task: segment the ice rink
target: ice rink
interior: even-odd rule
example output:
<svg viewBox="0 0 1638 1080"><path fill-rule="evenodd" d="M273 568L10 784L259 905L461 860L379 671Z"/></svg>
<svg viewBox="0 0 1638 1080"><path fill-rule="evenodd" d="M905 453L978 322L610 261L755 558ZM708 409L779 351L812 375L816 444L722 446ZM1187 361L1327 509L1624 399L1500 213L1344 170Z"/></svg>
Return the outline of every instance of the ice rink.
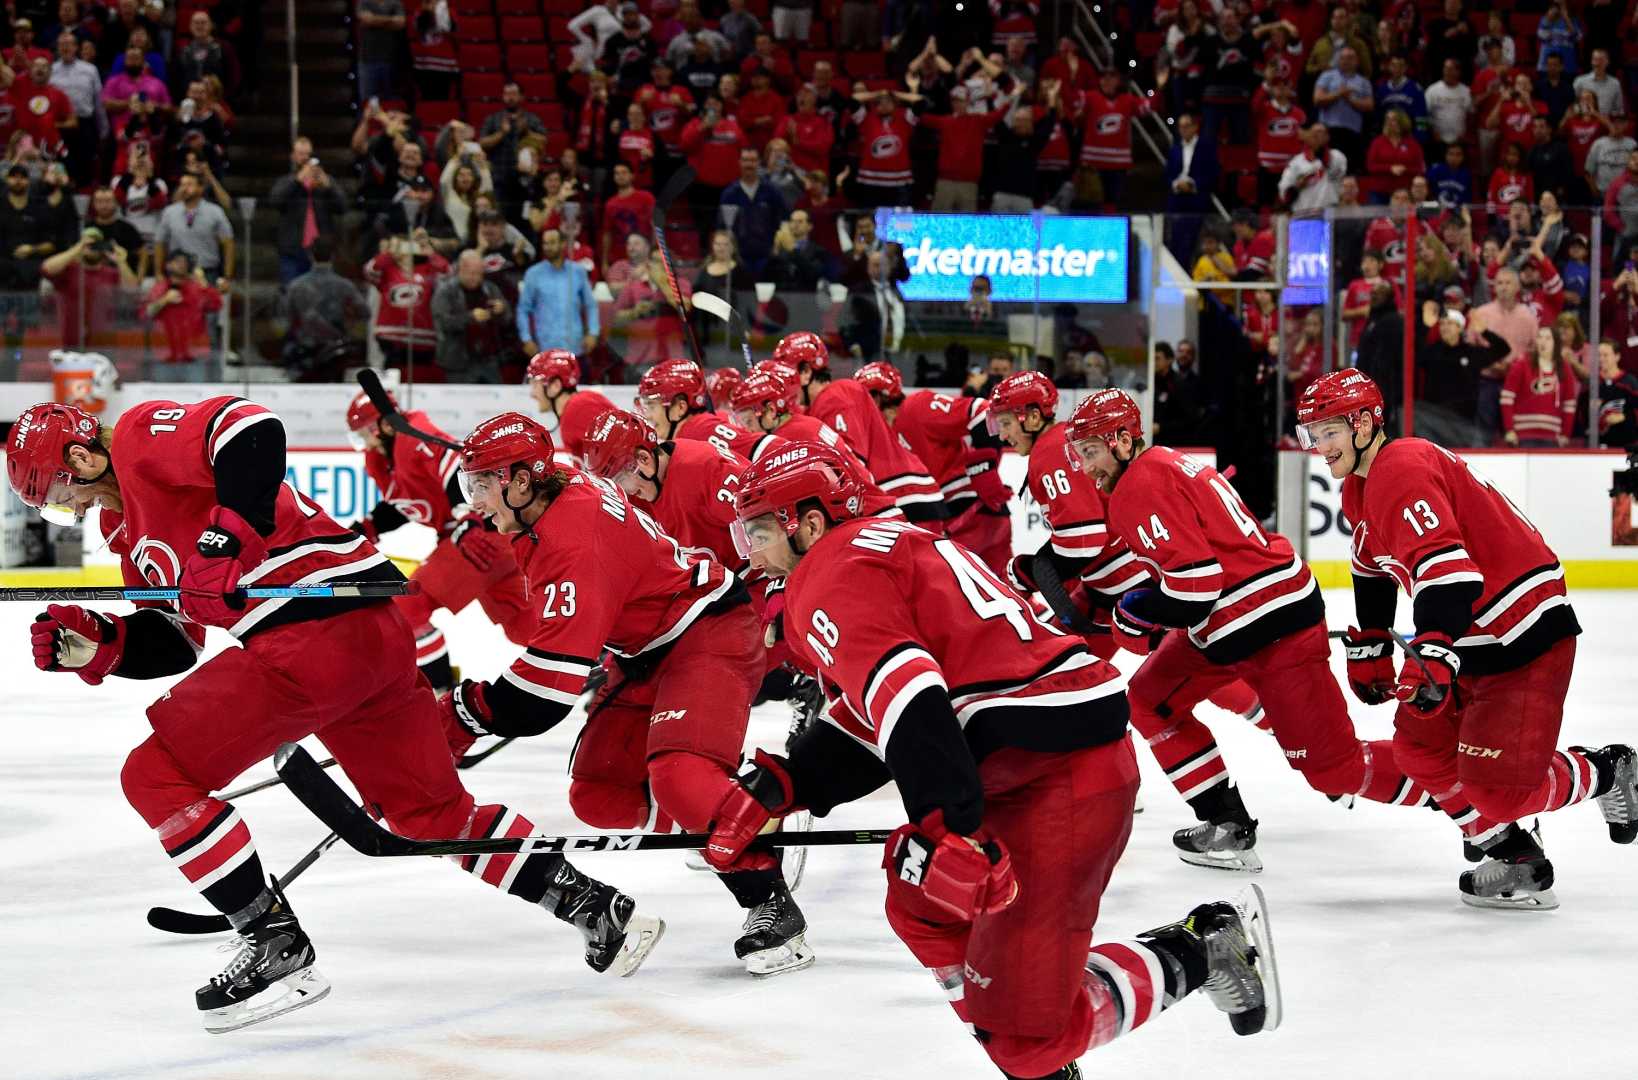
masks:
<svg viewBox="0 0 1638 1080"><path fill-rule="evenodd" d="M123 756L146 735L144 707L164 686L113 679L99 690L28 665L26 604L0 610L6 747L0 755L0 1004L5 1077L342 1078L866 1078L959 1080L997 1075L879 914L884 890L877 848L816 849L799 894L818 962L805 972L753 982L731 953L742 915L710 875L688 871L677 853L588 854L575 860L667 919L668 933L636 977L619 981L589 972L574 930L436 860L370 860L337 846L302 877L289 894L335 990L326 1001L268 1024L217 1037L202 1032L191 993L227 962L213 938L170 937L148 928L143 915L154 904L206 912L119 791ZM1543 830L1563 907L1549 914L1476 911L1458 902L1455 878L1466 865L1449 819L1422 809L1333 806L1287 769L1273 742L1240 719L1203 706L1260 827L1260 846L1285 986L1286 1024L1274 1034L1240 1039L1201 995L1082 1061L1087 1076L1200 1080L1465 1075L1629 1074L1638 1064L1631 996L1638 944L1638 847L1613 846L1592 803L1550 816ZM1193 820L1143 750L1145 806L1098 920L1100 937L1127 937L1240 887L1241 876L1187 866L1173 856L1169 833ZM1584 627L1562 744L1638 739L1638 677L1631 644L1638 593L1582 592L1572 595ZM513 745L465 776L480 801L505 801L551 832L584 832L566 809L567 762L575 721L543 737ZM326 831L286 793L273 789L239 801L269 871L281 873ZM516 651L469 612L454 624L454 658L469 676L493 676ZM903 811L891 789L840 811L819 826L898 826ZM751 741L780 746L788 711L776 704L757 709ZM1352 704L1362 734L1385 737L1391 712ZM1329 596L1332 626L1345 626L1352 599Z"/></svg>

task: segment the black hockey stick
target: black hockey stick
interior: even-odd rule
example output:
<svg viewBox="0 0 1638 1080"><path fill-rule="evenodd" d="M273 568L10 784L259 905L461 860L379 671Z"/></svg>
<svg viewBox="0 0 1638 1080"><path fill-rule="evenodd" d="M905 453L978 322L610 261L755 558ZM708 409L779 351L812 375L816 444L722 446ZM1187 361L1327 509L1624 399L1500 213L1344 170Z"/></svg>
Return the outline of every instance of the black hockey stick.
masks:
<svg viewBox="0 0 1638 1080"><path fill-rule="evenodd" d="M168 933L192 935L219 933L231 929L231 925L225 916L218 914L205 915L159 906L148 909L147 920L150 926ZM336 831L332 831L277 880L282 891L341 838ZM515 737L507 737L478 754L464 756L455 766L460 770L472 768L513 741ZM285 783L283 777L275 777L219 797L224 801L252 792ZM312 763L319 771L335 765L335 759Z"/></svg>
<svg viewBox="0 0 1638 1080"><path fill-rule="evenodd" d="M685 164L674 173L656 196L651 222L655 239L655 248L659 255L669 289L662 289L683 323L692 357L702 370L707 366L693 328L689 307L681 292L669 246L665 237L667 215L671 206L695 180L696 174L693 167Z"/></svg>
<svg viewBox="0 0 1638 1080"><path fill-rule="evenodd" d="M1031 560L1030 567L1040 594L1064 626L1084 636L1098 631L1097 627L1075 607L1051 558L1038 557Z"/></svg>
<svg viewBox="0 0 1638 1080"><path fill-rule="evenodd" d="M421 441L458 451L463 449L462 444L439 435L419 429L410 423L398 409L380 381L378 373L374 369L364 368L357 373L357 381L373 406L377 409L384 421L396 431Z"/></svg>
<svg viewBox="0 0 1638 1080"><path fill-rule="evenodd" d="M707 313L723 321L728 326L728 337L731 342L737 333L747 372L754 365L749 340L749 328L740 312L728 301L712 293L700 292L693 295L691 299L695 310Z"/></svg>
<svg viewBox="0 0 1638 1080"><path fill-rule="evenodd" d="M69 587L0 587L0 601L45 602L119 601L178 601L182 595L181 588L73 586ZM336 582L306 585L252 586L238 589L235 594L242 599L282 598L336 598L391 597L408 594L413 591L408 582Z"/></svg>
<svg viewBox="0 0 1638 1080"><path fill-rule="evenodd" d="M380 826L316 765L309 753L297 744L285 743L275 754L275 765L293 793L322 821L333 828L349 846L370 857L447 856L653 850L684 850L704 848L709 838L703 834L614 833L610 834L474 838L470 839L420 840L401 836ZM756 848L850 845L884 843L893 830L829 830L809 832L772 832L757 838Z"/></svg>

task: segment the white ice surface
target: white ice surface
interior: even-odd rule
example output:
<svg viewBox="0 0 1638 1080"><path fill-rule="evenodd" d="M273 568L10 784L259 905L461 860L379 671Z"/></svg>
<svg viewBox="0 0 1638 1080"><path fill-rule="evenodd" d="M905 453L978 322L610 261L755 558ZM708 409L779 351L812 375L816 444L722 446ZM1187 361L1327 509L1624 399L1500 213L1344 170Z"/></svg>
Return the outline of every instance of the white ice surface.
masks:
<svg viewBox="0 0 1638 1080"><path fill-rule="evenodd" d="M233 1035L211 1036L200 1030L191 992L226 961L207 938L166 937L143 922L151 904L205 911L118 790L121 761L146 732L143 708L162 687L113 679L100 690L28 666L25 627L34 612L10 604L0 615L4 734L0 764L0 1074L7 1077L460 1078L988 1078L997 1075L879 914L884 886L875 848L816 849L799 896L819 961L807 971L759 983L746 977L730 951L741 917L719 884L667 852L578 856L579 865L633 893L670 927L646 966L631 980L600 979L583 966L577 933L433 860L368 860L338 846L307 873L290 893L335 992L313 1008ZM1545 916L1472 910L1459 904L1454 881L1464 867L1454 826L1429 810L1332 806L1285 767L1271 739L1208 705L1203 708L1257 817L1286 996L1286 1026L1270 1036L1240 1039L1202 997L1082 1060L1087 1076L1203 1080L1380 1076L1630 1074L1638 1060L1632 973L1638 956L1638 847L1612 846L1592 804L1551 816L1544 826L1563 908ZM1146 805L1102 907L1098 936L1124 938L1239 887L1239 876L1185 866L1170 853L1169 833L1192 819L1143 750ZM1585 627L1561 743L1634 739L1633 594L1584 592L1574 598ZM467 776L482 801L508 801L549 831L580 832L565 803L572 723L543 738L512 746ZM282 872L324 832L289 796L271 790L240 801L269 871ZM470 675L493 675L514 651L470 613L456 623L456 659ZM818 826L897 826L903 815L891 791L837 812ZM785 708L759 708L750 737L773 746L784 737ZM1387 736L1390 713L1352 706L1363 734ZM1337 626L1352 604L1338 594L1328 599Z"/></svg>

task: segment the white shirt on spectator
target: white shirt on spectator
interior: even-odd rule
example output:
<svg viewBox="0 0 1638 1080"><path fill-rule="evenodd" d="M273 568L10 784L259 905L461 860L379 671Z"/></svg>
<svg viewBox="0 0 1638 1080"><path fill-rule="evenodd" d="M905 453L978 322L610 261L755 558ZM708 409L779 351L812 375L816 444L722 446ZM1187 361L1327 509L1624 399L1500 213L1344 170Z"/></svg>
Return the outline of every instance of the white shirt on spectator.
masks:
<svg viewBox="0 0 1638 1080"><path fill-rule="evenodd" d="M1600 195L1606 192L1610 183L1625 171L1627 157L1638 145L1632 136L1623 135L1605 135L1594 141L1589 150L1585 165L1585 170L1589 180Z"/></svg>
<svg viewBox="0 0 1638 1080"><path fill-rule="evenodd" d="M82 122L95 118L99 135L107 134L107 125L102 105L102 81L96 65L76 59L67 63L57 60L53 62L48 83L57 88L70 100L76 115Z"/></svg>
<svg viewBox="0 0 1638 1080"><path fill-rule="evenodd" d="M1575 78L1572 87L1577 96L1584 91L1591 91L1597 100L1599 111L1606 116L1624 116L1626 112L1623 92L1620 80L1608 72L1603 79L1598 79L1592 71Z"/></svg>
<svg viewBox="0 0 1638 1080"><path fill-rule="evenodd" d="M593 62L602 55L606 41L621 29L621 19L604 4L596 3L568 22L568 29L579 44L576 50L578 56L580 46L589 47L593 50L590 54ZM640 16L640 29L644 34L648 33L652 24L646 16Z"/></svg>
<svg viewBox="0 0 1638 1080"><path fill-rule="evenodd" d="M1461 142L1465 137L1469 118L1473 110L1473 100L1470 88L1459 82L1452 87L1441 79L1425 90L1425 98L1431 127L1435 138L1444 143Z"/></svg>
<svg viewBox="0 0 1638 1080"><path fill-rule="evenodd" d="M1335 149L1327 148L1325 160L1314 158L1306 151L1291 158L1281 176L1278 189L1283 199L1291 191L1296 192L1289 205L1293 213L1313 212L1336 205L1340 196L1340 185L1346 174L1347 164L1345 156Z"/></svg>

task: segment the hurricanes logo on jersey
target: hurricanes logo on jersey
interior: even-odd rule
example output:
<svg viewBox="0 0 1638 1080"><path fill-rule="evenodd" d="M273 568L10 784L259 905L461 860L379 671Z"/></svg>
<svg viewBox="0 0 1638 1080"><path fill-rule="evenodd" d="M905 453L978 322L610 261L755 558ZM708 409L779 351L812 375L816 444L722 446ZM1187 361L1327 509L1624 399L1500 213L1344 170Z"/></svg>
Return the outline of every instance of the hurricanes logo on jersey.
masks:
<svg viewBox="0 0 1638 1080"><path fill-rule="evenodd" d="M144 536L137 541L130 554L131 562L146 581L156 586L167 587L175 585L180 579L180 561L172 548L163 542Z"/></svg>
<svg viewBox="0 0 1638 1080"><path fill-rule="evenodd" d="M422 285L418 282L400 284L393 287L388 294L388 302L394 306L407 308L417 306L424 291Z"/></svg>
<svg viewBox="0 0 1638 1080"><path fill-rule="evenodd" d="M873 140L870 146L870 153L873 158L886 158L898 154L903 144L902 139L896 134L888 133L879 136Z"/></svg>

